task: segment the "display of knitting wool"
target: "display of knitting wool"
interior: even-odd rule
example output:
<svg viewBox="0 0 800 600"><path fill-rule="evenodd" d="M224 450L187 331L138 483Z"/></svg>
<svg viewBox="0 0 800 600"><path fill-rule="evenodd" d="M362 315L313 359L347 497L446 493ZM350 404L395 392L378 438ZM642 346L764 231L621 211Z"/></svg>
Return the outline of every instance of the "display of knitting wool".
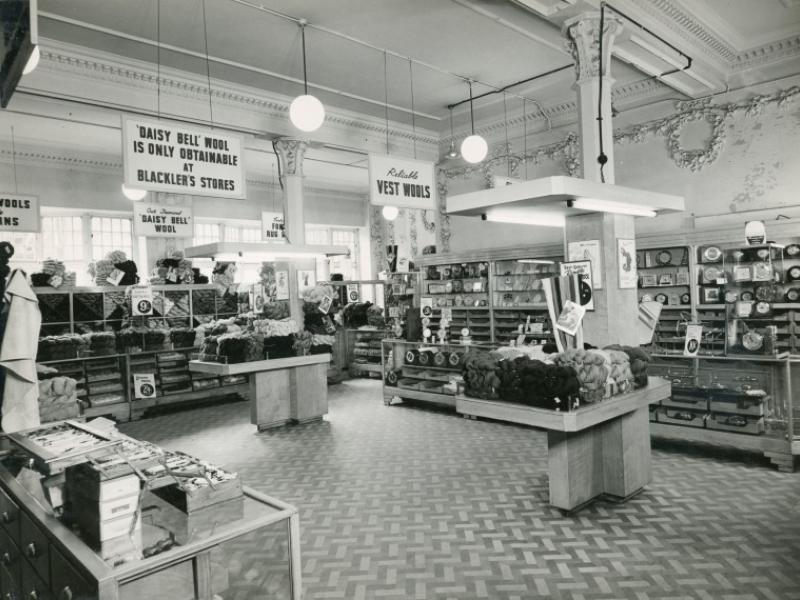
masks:
<svg viewBox="0 0 800 600"><path fill-rule="evenodd" d="M186 328L174 328L169 331L170 340L174 348L190 348L194 346L196 336L196 332L192 329Z"/></svg>
<svg viewBox="0 0 800 600"><path fill-rule="evenodd" d="M37 298L39 302L39 306L41 317L43 323L68 323L70 320L69 294L53 294L37 294Z"/></svg>
<svg viewBox="0 0 800 600"><path fill-rule="evenodd" d="M167 317L174 318L190 316L190 296L188 291L163 291L162 308L162 314Z"/></svg>
<svg viewBox="0 0 800 600"><path fill-rule="evenodd" d="M500 380L499 395L505 401L519 403L541 408L562 411L570 410L579 394L580 386L576 371L571 367L558 366L524 356L518 356L517 358L501 360L498 364L497 375Z"/></svg>
<svg viewBox="0 0 800 600"><path fill-rule="evenodd" d="M293 357L295 354L293 347L294 341L294 335L287 335L285 336L279 336L265 337L263 345L266 358L271 359Z"/></svg>
<svg viewBox="0 0 800 600"><path fill-rule="evenodd" d="M648 366L652 359L648 353L639 347L612 345L608 345L604 350L615 350L625 352L629 358L631 371L635 387L646 387L648 384Z"/></svg>
<svg viewBox="0 0 800 600"><path fill-rule="evenodd" d="M226 316L238 314L238 294L234 291L227 291L221 295L218 294L216 298L216 314L219 316Z"/></svg>
<svg viewBox="0 0 800 600"><path fill-rule="evenodd" d="M560 366L568 366L574 368L576 372L581 385L580 397L583 402L596 402L608 396L609 390L607 386L610 372L610 363L608 357L591 350L575 349L570 349L555 356L555 363Z"/></svg>
<svg viewBox="0 0 800 600"><path fill-rule="evenodd" d="M192 313L195 317L208 315L212 316L215 315L216 303L216 293L212 290L192 290L191 295Z"/></svg>
<svg viewBox="0 0 800 600"><path fill-rule="evenodd" d="M276 301L265 304L261 314L267 319L275 319L275 320L288 318L290 315L290 308L289 301Z"/></svg>
<svg viewBox="0 0 800 600"><path fill-rule="evenodd" d="M628 356L624 351L609 349L602 349L595 352L603 352L609 356L610 364L610 378L614 383L616 387L615 393L624 393L634 388L634 377L630 365L630 360Z"/></svg>
<svg viewBox="0 0 800 600"><path fill-rule="evenodd" d="M227 358L227 364L246 362L255 360L259 360L263 358L263 347L253 335L248 333L239 332L220 335L217 339L217 355Z"/></svg>
<svg viewBox="0 0 800 600"><path fill-rule="evenodd" d="M332 353L333 346L335 342L335 337L331 335L312 334L310 354L319 354Z"/></svg>
<svg viewBox="0 0 800 600"><path fill-rule="evenodd" d="M309 355L312 345L313 334L308 331L301 331L293 335L294 340L293 347L294 351L297 356Z"/></svg>
<svg viewBox="0 0 800 600"><path fill-rule="evenodd" d="M386 324L383 313L383 308L376 305L372 305L367 308L366 316L368 325L378 328L384 328Z"/></svg>
<svg viewBox="0 0 800 600"><path fill-rule="evenodd" d="M490 356L489 352L481 350L470 350L465 356L462 370L462 374L465 384L465 393L469 396L485 399L497 399L499 395L500 379L496 374L498 362Z"/></svg>
<svg viewBox="0 0 800 600"><path fill-rule="evenodd" d="M77 382L73 379L66 377L59 376L43 380L38 382L39 394L39 415L42 423L75 418L79 416L79 406L76 393Z"/></svg>
<svg viewBox="0 0 800 600"><path fill-rule="evenodd" d="M42 262L41 272L31 274L30 278L32 286L37 287L43 287L48 286L57 288L62 287L74 287L76 282L75 272L67 272L63 262L52 258L48 258Z"/></svg>
<svg viewBox="0 0 800 600"><path fill-rule="evenodd" d="M203 347L204 340L206 336L219 335L241 331L241 327L235 324L235 318L215 320L199 326L195 329L196 334L195 343L195 347Z"/></svg>
<svg viewBox="0 0 800 600"><path fill-rule="evenodd" d="M101 259L89 264L89 272L97 286L111 286L112 284L108 279L114 270L115 269L114 264L111 260L105 259Z"/></svg>
<svg viewBox="0 0 800 600"><path fill-rule="evenodd" d="M130 315L129 305L124 291L110 291L103 294L103 309L105 319L110 320L124 319Z"/></svg>
<svg viewBox="0 0 800 600"><path fill-rule="evenodd" d="M158 329L148 328L144 333L144 351L151 351L167 349L167 341L169 338L169 331L165 329Z"/></svg>
<svg viewBox="0 0 800 600"><path fill-rule="evenodd" d="M103 320L104 316L103 307L103 293L75 293L73 296L73 312L75 321L92 321Z"/></svg>
<svg viewBox="0 0 800 600"><path fill-rule="evenodd" d="M289 336L300 331L298 323L293 319L257 319L252 322L253 330L257 333L262 334L265 338Z"/></svg>
<svg viewBox="0 0 800 600"><path fill-rule="evenodd" d="M135 349L142 350L145 344L144 339L145 334L147 331L147 327L141 326L136 327L126 327L117 332L117 340L118 346L122 352L127 352Z"/></svg>
<svg viewBox="0 0 800 600"><path fill-rule="evenodd" d="M324 313L320 312L318 304L305 302L303 303L304 321L304 329L312 334L320 334L329 335L335 333L335 325L331 317Z"/></svg>
<svg viewBox="0 0 800 600"><path fill-rule="evenodd" d="M44 361L63 360L77 357L83 354L84 350L88 347L88 342L81 335L73 334L66 335L41 337L38 341L37 361L43 362Z"/></svg>
<svg viewBox="0 0 800 600"><path fill-rule="evenodd" d="M89 352L94 356L108 355L116 353L117 345L116 335L111 332L94 332L83 335L84 339L87 341Z"/></svg>
<svg viewBox="0 0 800 600"><path fill-rule="evenodd" d="M208 284L209 280L208 276L201 274L200 269L192 267L192 270L194 282L196 284Z"/></svg>
<svg viewBox="0 0 800 600"><path fill-rule="evenodd" d="M373 303L369 302L354 302L346 305L342 310L342 316L345 327L356 328L365 326L369 324L368 312ZM381 314L381 321L382 319L382 312Z"/></svg>

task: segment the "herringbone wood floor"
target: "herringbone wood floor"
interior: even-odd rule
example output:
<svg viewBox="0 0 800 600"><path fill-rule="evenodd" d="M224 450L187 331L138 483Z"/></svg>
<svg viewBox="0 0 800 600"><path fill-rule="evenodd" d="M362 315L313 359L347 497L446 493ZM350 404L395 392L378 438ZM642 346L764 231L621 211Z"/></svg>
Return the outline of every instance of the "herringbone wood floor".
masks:
<svg viewBox="0 0 800 600"><path fill-rule="evenodd" d="M691 447L655 446L653 459L654 481L643 493L623 506L600 502L570 518L547 506L546 434L528 428L459 418L451 411L432 410L422 406L383 406L378 381L357 380L330 387L330 412L325 421L258 434L249 422L248 404L238 403L186 411L124 425L126 433L219 462L241 473L247 485L300 507L305 599L368 599L407 600L488 599L653 600L800 600L800 473L780 474L759 457ZM237 554L237 573L256 577L269 557L286 552L283 542L249 547ZM243 582L224 598L257 600ZM270 589L280 589L279 574L268 572Z"/></svg>

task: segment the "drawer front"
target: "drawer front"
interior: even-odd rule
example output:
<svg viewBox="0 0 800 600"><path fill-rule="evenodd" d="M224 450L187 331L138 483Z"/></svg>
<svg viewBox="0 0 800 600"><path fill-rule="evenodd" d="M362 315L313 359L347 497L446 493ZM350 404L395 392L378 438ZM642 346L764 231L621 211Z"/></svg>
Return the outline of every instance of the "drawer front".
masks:
<svg viewBox="0 0 800 600"><path fill-rule="evenodd" d="M51 569L51 589L55 600L97 600L97 592L96 585L92 585L88 579L81 575L63 555L56 548L50 547Z"/></svg>
<svg viewBox="0 0 800 600"><path fill-rule="evenodd" d="M4 565L9 571L14 572L18 571L21 555L17 546L6 531L0 529L0 564Z"/></svg>
<svg viewBox="0 0 800 600"><path fill-rule="evenodd" d="M0 489L0 526L9 533L15 542L19 542L19 517L20 513L19 508L16 504L7 494L4 490Z"/></svg>
<svg viewBox="0 0 800 600"><path fill-rule="evenodd" d="M22 592L20 572L19 569L12 571L8 569L4 565L0 565L0 589L2 589L2 600L22 600Z"/></svg>
<svg viewBox="0 0 800 600"><path fill-rule="evenodd" d="M26 514L20 513L20 550L24 558L33 568L46 584L49 585L49 542L46 536L32 521Z"/></svg>
<svg viewBox="0 0 800 600"><path fill-rule="evenodd" d="M23 561L22 568L22 598L25 600L54 600L47 586L28 563Z"/></svg>

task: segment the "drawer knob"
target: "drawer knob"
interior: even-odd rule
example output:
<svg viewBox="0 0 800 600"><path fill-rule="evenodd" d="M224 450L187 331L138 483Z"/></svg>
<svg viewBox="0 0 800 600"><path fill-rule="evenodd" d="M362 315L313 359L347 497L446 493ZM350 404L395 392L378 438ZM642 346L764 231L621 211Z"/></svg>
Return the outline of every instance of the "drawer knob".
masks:
<svg viewBox="0 0 800 600"><path fill-rule="evenodd" d="M12 523L13 519L9 512L4 510L0 516L2 517L2 521L7 524Z"/></svg>
<svg viewBox="0 0 800 600"><path fill-rule="evenodd" d="M30 558L37 558L39 554L38 548L34 542L30 542L25 548L26 555Z"/></svg>
<svg viewBox="0 0 800 600"><path fill-rule="evenodd" d="M73 594L69 586L65 586L60 592L57 600L73 600Z"/></svg>
<svg viewBox="0 0 800 600"><path fill-rule="evenodd" d="M32 590L28 595L29 600L39 600L39 596L36 590Z"/></svg>
<svg viewBox="0 0 800 600"><path fill-rule="evenodd" d="M7 565L11 565L12 560L10 555L8 552L4 552L0 558L0 559L4 565L9 566Z"/></svg>

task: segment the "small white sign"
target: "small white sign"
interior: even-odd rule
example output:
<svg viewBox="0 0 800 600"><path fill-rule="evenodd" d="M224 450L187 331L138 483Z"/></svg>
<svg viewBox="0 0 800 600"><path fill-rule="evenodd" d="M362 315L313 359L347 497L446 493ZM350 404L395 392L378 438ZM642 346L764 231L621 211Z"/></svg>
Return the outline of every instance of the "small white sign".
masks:
<svg viewBox="0 0 800 600"><path fill-rule="evenodd" d="M575 336L580 326L585 313L585 308L570 300L566 300L556 323L556 327L560 330L565 332L570 335Z"/></svg>
<svg viewBox="0 0 800 600"><path fill-rule="evenodd" d="M359 292L359 286L356 284L347 284L347 302L350 303L358 302L360 297Z"/></svg>
<svg viewBox="0 0 800 600"><path fill-rule="evenodd" d="M0 194L0 231L23 232L39 232L41 228L39 201L38 197L12 194Z"/></svg>
<svg viewBox="0 0 800 600"><path fill-rule="evenodd" d="M699 350L702 337L702 325L696 324L689 324L686 331L685 344L683 355L686 356L696 356Z"/></svg>
<svg viewBox="0 0 800 600"><path fill-rule="evenodd" d="M567 276L577 275L579 278L579 285L578 294L581 306L584 306L586 310L594 311L592 271L591 261L587 260L565 262L560 264L560 276Z"/></svg>
<svg viewBox="0 0 800 600"><path fill-rule="evenodd" d="M276 279L275 298L277 300L288 300L290 296L289 289L289 271L276 271L275 274Z"/></svg>
<svg viewBox="0 0 800 600"><path fill-rule="evenodd" d="M617 241L617 257L619 280L619 289L636 289L638 284L638 275L636 261L635 240L618 238Z"/></svg>
<svg viewBox="0 0 800 600"><path fill-rule="evenodd" d="M319 306L319 310L324 313L327 314L330 310L333 301L332 297L325 295L321 300Z"/></svg>
<svg viewBox="0 0 800 600"><path fill-rule="evenodd" d="M416 208L433 210L436 205L436 185L435 164L431 161L422 161L385 155L369 154L370 204L384 206L394 206L400 208Z"/></svg>
<svg viewBox="0 0 800 600"><path fill-rule="evenodd" d="M110 284L115 286L118 285L125 275L123 271L115 268L111 272L107 278L107 280Z"/></svg>
<svg viewBox="0 0 800 600"><path fill-rule="evenodd" d="M151 287L131 287L131 310L133 316L151 316L153 313L153 292Z"/></svg>
<svg viewBox="0 0 800 600"><path fill-rule="evenodd" d="M208 129L196 129L181 124L123 116L122 120L124 177L125 184L133 188L174 193L230 198L245 198L245 183L242 156L242 138Z"/></svg>
<svg viewBox="0 0 800 600"><path fill-rule="evenodd" d="M181 237L185 238L194 236L193 217L192 208L187 206L172 206L143 202L134 202L133 206L134 212L134 235L149 237Z"/></svg>
<svg viewBox="0 0 800 600"><path fill-rule="evenodd" d="M264 211L262 214L262 238L264 241L279 242L286 242L285 231L285 226L284 217L282 213Z"/></svg>
<svg viewBox="0 0 800 600"><path fill-rule="evenodd" d="M600 240L587 240L583 241L568 242L568 261L572 262L575 261L589 260L592 267L592 275L593 289L603 289L601 246Z"/></svg>
<svg viewBox="0 0 800 600"><path fill-rule="evenodd" d="M155 375L147 373L133 373L134 391L134 397L137 399L147 399L156 397Z"/></svg>

